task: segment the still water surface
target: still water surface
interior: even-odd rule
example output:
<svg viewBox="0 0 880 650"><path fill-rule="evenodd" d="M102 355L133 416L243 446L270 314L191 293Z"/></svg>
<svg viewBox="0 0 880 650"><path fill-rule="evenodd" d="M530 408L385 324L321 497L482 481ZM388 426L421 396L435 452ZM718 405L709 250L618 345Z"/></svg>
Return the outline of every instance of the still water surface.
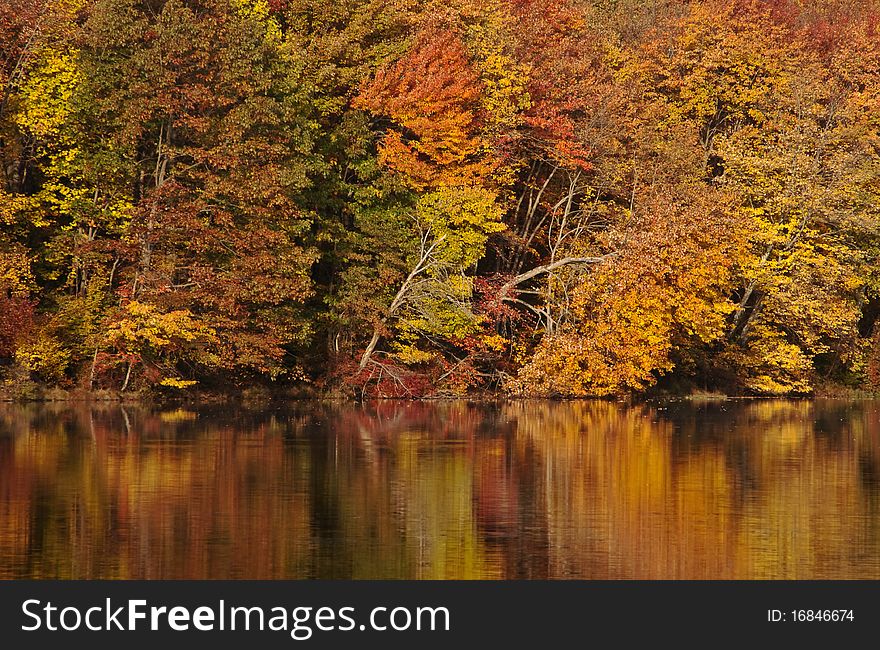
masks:
<svg viewBox="0 0 880 650"><path fill-rule="evenodd" d="M128 406L42 405L0 406L0 578L710 578L880 578L880 401L726 401L701 404L682 402L628 406L605 402L414 403L386 402L364 406L302 403L281 407L208 407L161 410Z"/></svg>

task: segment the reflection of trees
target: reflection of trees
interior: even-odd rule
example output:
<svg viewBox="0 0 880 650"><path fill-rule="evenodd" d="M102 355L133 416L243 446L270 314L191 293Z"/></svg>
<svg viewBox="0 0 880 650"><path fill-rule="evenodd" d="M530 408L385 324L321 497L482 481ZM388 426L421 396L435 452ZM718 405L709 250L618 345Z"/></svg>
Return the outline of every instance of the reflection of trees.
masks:
<svg viewBox="0 0 880 650"><path fill-rule="evenodd" d="M63 411L50 420L39 415L5 444L13 446L14 463L4 454L0 478L3 542L0 557L0 575L132 578L186 577L268 577L291 574L308 567L309 553L307 495L304 481L295 479L310 469L285 453L277 428L295 426L268 418L256 427L235 431L228 426L129 409L131 428L127 433L122 412L117 408L91 411L87 408ZM11 420L19 423L28 421L27 413L17 412Z"/></svg>
<svg viewBox="0 0 880 650"><path fill-rule="evenodd" d="M868 577L880 575L880 535L877 526L877 486L865 487L865 450L877 450L875 406L783 401L753 401L699 407L689 404L624 408L612 403L575 403L537 407L533 404L511 405L518 421L518 436L535 440L552 479L546 487L553 575L604 578Z"/></svg>
<svg viewBox="0 0 880 650"><path fill-rule="evenodd" d="M463 403L437 404L382 402L366 407L337 408L311 436L315 470L313 488L313 514L321 549L319 576L345 577L487 578L503 576L477 534L472 505L473 480L472 461L476 433L485 423L486 414Z"/></svg>
<svg viewBox="0 0 880 650"><path fill-rule="evenodd" d="M134 407L9 406L0 409L0 577L252 577L587 578L880 577L880 419L872 402L729 401L716 403L625 406L609 402L512 402L497 404L380 402L369 406L305 404L286 410L175 409L156 411Z"/></svg>

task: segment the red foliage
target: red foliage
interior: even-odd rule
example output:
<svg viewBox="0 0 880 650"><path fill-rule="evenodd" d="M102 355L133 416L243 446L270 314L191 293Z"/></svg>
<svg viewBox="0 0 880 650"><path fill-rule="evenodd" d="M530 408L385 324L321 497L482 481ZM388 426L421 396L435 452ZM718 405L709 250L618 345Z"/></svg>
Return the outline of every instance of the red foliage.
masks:
<svg viewBox="0 0 880 650"><path fill-rule="evenodd" d="M44 11L45 0L3 0L0 4L0 86L5 85L14 70L21 67L23 53L38 29L40 16Z"/></svg>
<svg viewBox="0 0 880 650"><path fill-rule="evenodd" d="M27 336L34 326L34 313L35 303L27 298L16 296L10 297L0 296L0 359L8 359L13 356L18 342Z"/></svg>
<svg viewBox="0 0 880 650"><path fill-rule="evenodd" d="M587 22L582 9L568 0L517 0L514 4L518 37L518 58L532 69L528 86L531 107L524 116L524 122L530 127L529 142L538 143L551 156L565 165L591 170L590 151L579 139L576 126L580 118L592 112L598 94L596 88L602 84L601 73L596 65L598 54L592 43L596 41L587 31Z"/></svg>
<svg viewBox="0 0 880 650"><path fill-rule="evenodd" d="M491 321L498 322L505 318L516 319L524 318L522 312L513 308L502 299L501 291L503 286L510 280L510 275L495 274L490 276L476 277L473 282L476 296L476 313L488 316ZM513 292L509 292L508 296L513 296Z"/></svg>
<svg viewBox="0 0 880 650"><path fill-rule="evenodd" d="M843 0L823 2L804 2L800 0L740 0L741 12L753 15L761 15L767 12L775 23L788 29L792 38L800 38L802 43L824 58L830 58L842 51L855 48L860 49L859 41L863 39L872 40L876 38L878 24L880 16L870 3L854 3Z"/></svg>
<svg viewBox="0 0 880 650"><path fill-rule="evenodd" d="M282 12L286 8L288 4L288 0L268 0L270 12L274 13L278 13Z"/></svg>
<svg viewBox="0 0 880 650"><path fill-rule="evenodd" d="M871 346L868 355L868 360L866 372L868 387L873 390L880 390L880 325L877 325L871 340Z"/></svg>
<svg viewBox="0 0 880 650"><path fill-rule="evenodd" d="M336 366L330 379L349 389L357 398L417 398L429 396L434 392L434 373L422 369L415 371L390 359L384 358L377 354L362 371L356 358L347 359Z"/></svg>

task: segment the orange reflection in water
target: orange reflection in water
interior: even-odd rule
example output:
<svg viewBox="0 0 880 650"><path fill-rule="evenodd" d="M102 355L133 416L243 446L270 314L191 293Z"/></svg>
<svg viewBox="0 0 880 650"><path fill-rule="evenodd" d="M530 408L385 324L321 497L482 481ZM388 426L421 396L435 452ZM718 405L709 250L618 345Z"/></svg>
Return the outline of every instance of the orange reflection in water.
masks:
<svg viewBox="0 0 880 650"><path fill-rule="evenodd" d="M509 402L496 404L383 402L364 406L301 403L282 408L184 408L162 411L126 406L0 406L0 578L709 578L880 578L880 401L729 401L698 404L686 402L630 406L607 402Z"/></svg>

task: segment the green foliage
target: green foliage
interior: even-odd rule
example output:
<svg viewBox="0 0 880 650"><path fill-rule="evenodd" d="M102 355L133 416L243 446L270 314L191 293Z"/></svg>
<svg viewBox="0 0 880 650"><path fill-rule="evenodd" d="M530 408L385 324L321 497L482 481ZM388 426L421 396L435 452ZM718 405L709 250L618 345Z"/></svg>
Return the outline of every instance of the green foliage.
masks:
<svg viewBox="0 0 880 650"><path fill-rule="evenodd" d="M479 188L459 187L442 187L436 191L424 194L419 199L415 209L417 221L431 231L437 243L437 258L439 266L466 269L472 267L483 257L487 240L492 233L501 232L506 228L501 221L502 212L493 193Z"/></svg>
<svg viewBox="0 0 880 650"><path fill-rule="evenodd" d="M757 394L807 393L829 377L876 386L880 225L880 54L875 31L878 3L701 1L687 3L559 0L414 2L295 0L13 0L0 14L0 353L11 372L47 383L121 389L148 387L184 392L194 386L317 380L374 395L461 394L476 388L562 396L609 395L648 390L663 381Z"/></svg>

